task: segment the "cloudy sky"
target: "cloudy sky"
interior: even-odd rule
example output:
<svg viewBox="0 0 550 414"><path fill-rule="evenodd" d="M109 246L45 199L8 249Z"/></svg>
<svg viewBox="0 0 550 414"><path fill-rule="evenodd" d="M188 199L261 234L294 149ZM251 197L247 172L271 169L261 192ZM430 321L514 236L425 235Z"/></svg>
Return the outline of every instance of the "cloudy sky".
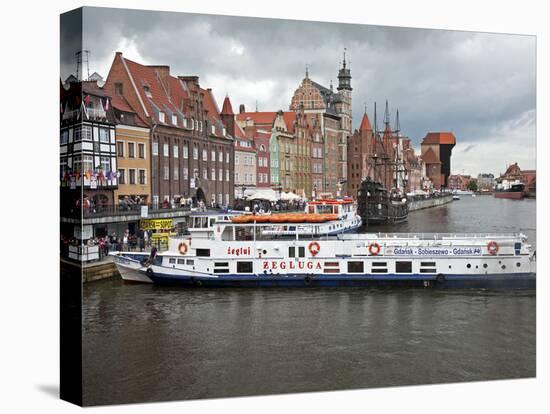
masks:
<svg viewBox="0 0 550 414"><path fill-rule="evenodd" d="M476 174L480 172L502 173L509 163L518 162L522 168L535 168L536 123L535 110L536 104L535 37L526 36L295 21L231 17L195 14L133 11L115 9L85 8L83 19L83 48L90 50L90 70L106 76L116 51L121 51L128 58L144 64L168 64L173 75L199 75L202 88L211 87L220 105L226 94L230 95L235 111L242 102L251 111L257 104L260 111L287 110L293 93L300 83L308 65L310 78L328 87L331 80L337 86L337 73L345 47L352 74L354 127L358 127L366 105L372 122L374 102L378 102L379 120L382 119L384 102L388 98L393 121L399 108L402 134L411 137L416 148L428 131L452 130L458 142L453 152L452 173ZM79 46L70 41L63 43L61 74L63 79L76 68L74 53Z"/></svg>

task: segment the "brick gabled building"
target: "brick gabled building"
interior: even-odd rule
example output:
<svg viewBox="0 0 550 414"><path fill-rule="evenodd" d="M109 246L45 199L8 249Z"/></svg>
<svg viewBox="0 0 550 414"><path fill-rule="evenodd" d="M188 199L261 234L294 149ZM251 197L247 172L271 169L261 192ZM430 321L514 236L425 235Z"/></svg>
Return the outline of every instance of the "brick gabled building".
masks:
<svg viewBox="0 0 550 414"><path fill-rule="evenodd" d="M350 195L356 199L357 193L360 188L362 180L372 175L372 156L375 152L376 144L374 137L374 132L367 114L365 111L359 129L354 131L354 134L349 137L347 148L348 152L347 160L348 164L347 171L348 190Z"/></svg>
<svg viewBox="0 0 550 414"><path fill-rule="evenodd" d="M122 53L117 52L115 56L106 81L106 88L113 94L120 95L151 130L151 161L150 176L152 200L153 204L176 201L182 196L204 201L209 204L213 202L228 205L233 203L233 137L227 132L211 90L201 88L197 76L171 76L169 66L148 66L137 63L123 57Z"/></svg>
<svg viewBox="0 0 550 414"><path fill-rule="evenodd" d="M336 194L343 183L344 194L348 191L345 184L347 179L347 148L348 138L352 132L352 98L351 75L350 69L346 65L345 54L342 66L339 70L337 93L333 89L332 84L328 88L310 79L307 69L306 75L294 93L290 105L290 110L295 111L303 110L309 125L319 125L323 146L324 170L323 185L319 192Z"/></svg>

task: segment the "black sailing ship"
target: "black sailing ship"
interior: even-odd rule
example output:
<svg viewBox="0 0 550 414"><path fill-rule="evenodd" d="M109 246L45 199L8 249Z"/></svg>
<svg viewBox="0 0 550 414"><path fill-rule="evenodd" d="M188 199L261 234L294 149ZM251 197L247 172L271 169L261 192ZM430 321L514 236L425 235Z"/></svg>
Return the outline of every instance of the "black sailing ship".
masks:
<svg viewBox="0 0 550 414"><path fill-rule="evenodd" d="M384 133L390 133L397 142L395 146L395 156L392 160L377 129L376 114L376 102L374 118L375 129L374 133L375 140L382 150L380 156L375 153L372 157L372 176L384 181L387 173L392 172L394 188L386 189L383 183L369 176L363 180L357 194L358 206L358 213L361 217L364 225L391 224L403 222L408 219L409 206L405 191L407 176L399 149L401 144L399 132L399 114L397 110L395 131L389 129L389 119L388 104L386 100L385 121L386 127Z"/></svg>

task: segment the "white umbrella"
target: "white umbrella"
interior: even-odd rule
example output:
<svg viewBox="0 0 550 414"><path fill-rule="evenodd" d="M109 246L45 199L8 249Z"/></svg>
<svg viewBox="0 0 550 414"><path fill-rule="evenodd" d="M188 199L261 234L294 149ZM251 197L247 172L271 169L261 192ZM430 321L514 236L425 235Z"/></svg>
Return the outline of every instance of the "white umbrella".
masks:
<svg viewBox="0 0 550 414"><path fill-rule="evenodd" d="M281 194L281 200L288 201L298 200L302 198L301 197L291 192L286 192Z"/></svg>

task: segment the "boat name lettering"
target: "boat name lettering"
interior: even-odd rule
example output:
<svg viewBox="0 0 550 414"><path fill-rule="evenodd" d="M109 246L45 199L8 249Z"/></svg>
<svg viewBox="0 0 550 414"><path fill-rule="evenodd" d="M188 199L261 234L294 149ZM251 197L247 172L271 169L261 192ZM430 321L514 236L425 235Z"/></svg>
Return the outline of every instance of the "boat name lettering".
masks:
<svg viewBox="0 0 550 414"><path fill-rule="evenodd" d="M287 269L292 270L296 269L300 270L305 269L314 270L312 269L318 270L323 269L320 262L315 263L312 261L263 261L263 270L285 270Z"/></svg>
<svg viewBox="0 0 550 414"><path fill-rule="evenodd" d="M477 247L455 248L398 248L393 249L393 253L396 255L407 255L430 256L442 256L465 255L481 255L482 253L481 248Z"/></svg>
<svg viewBox="0 0 550 414"><path fill-rule="evenodd" d="M236 248L228 247L227 252L228 255L232 255L237 256L246 255L250 256L251 254L251 248L249 247L244 247Z"/></svg>

